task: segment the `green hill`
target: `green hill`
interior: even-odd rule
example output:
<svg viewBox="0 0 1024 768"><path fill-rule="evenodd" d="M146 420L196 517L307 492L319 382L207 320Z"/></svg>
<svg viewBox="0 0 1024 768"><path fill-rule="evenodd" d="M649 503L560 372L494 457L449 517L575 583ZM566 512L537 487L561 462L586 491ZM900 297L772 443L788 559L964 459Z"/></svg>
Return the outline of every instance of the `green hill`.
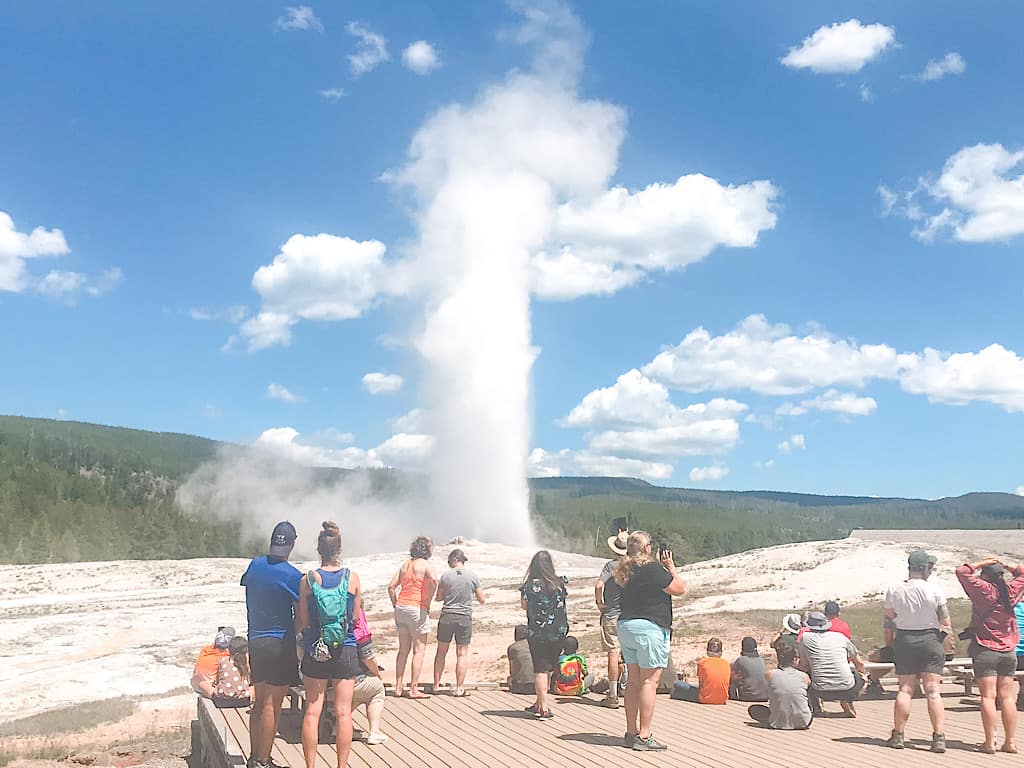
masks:
<svg viewBox="0 0 1024 768"><path fill-rule="evenodd" d="M141 559L247 555L261 543L243 541L238 524L185 514L175 503L176 488L198 467L215 456L223 444L195 436L144 431L64 421L0 416L0 562L55 562L134 558ZM633 478L566 478L531 479L531 516L545 543L586 553L603 554L610 521L624 515L689 561L773 544L844 537L856 528L1018 528L1024 521L1024 497L998 493L974 493L938 501L814 495L768 491L714 491L659 487ZM422 486L420 479L398 472L368 472L367 493L376 496L400 495ZM313 470L313 482L329 486L352 473L345 470Z"/></svg>

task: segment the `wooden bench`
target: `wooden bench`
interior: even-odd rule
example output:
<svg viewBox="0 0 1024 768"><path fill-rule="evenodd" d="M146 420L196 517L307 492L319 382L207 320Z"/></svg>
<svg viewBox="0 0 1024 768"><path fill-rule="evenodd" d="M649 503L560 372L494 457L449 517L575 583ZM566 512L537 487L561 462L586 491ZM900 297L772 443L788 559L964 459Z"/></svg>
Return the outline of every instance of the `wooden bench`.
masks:
<svg viewBox="0 0 1024 768"><path fill-rule="evenodd" d="M197 722L195 728L192 754L198 757L194 764L200 768L244 768L245 759L237 737L229 727L224 713L215 707L212 701L200 696L197 700Z"/></svg>

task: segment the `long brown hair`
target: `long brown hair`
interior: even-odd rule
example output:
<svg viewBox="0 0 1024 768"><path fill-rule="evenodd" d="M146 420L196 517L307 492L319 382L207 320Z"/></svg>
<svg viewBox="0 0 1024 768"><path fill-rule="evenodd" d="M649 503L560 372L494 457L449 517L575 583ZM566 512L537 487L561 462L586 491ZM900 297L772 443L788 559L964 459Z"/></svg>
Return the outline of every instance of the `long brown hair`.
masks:
<svg viewBox="0 0 1024 768"><path fill-rule="evenodd" d="M228 651L231 659L233 663L238 670L244 680L251 681L251 674L248 659L248 646L246 638L237 635L229 642Z"/></svg>
<svg viewBox="0 0 1024 768"><path fill-rule="evenodd" d="M638 530L630 533L627 542L627 550L625 556L621 557L614 569L613 576L617 584L621 587L625 587L636 570L651 561L649 553L650 537L646 532Z"/></svg>
<svg viewBox="0 0 1024 768"><path fill-rule="evenodd" d="M319 535L317 549L321 557L323 563L339 563L342 547L342 543L339 526L333 521L324 521L322 525L322 529Z"/></svg>
<svg viewBox="0 0 1024 768"><path fill-rule="evenodd" d="M546 550L539 550L532 558L525 575L523 585L527 585L533 580L539 580L549 592L556 592L562 588L562 580L557 576L550 553Z"/></svg>

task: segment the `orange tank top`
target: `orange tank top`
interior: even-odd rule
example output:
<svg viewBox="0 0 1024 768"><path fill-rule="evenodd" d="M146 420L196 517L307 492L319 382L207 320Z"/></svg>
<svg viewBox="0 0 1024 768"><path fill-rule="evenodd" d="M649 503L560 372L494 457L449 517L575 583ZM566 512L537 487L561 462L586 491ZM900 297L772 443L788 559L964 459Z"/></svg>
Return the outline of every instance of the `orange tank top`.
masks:
<svg viewBox="0 0 1024 768"><path fill-rule="evenodd" d="M415 572L414 561L410 559L406 564L401 573L399 593L396 604L405 606L420 607L423 601L423 576L416 577Z"/></svg>

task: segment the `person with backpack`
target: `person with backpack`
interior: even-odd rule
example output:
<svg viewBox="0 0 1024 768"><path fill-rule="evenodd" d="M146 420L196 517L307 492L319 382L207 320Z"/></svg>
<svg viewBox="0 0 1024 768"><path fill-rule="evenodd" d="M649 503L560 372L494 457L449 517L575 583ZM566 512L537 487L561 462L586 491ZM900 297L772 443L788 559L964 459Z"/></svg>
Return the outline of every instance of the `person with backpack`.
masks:
<svg viewBox="0 0 1024 768"><path fill-rule="evenodd" d="M528 643L534 671L535 702L524 709L535 715L537 719L549 719L554 716L548 706L547 698L552 673L557 670L564 640L568 633L568 622L566 610L567 578L556 575L550 552L541 549L532 558L520 590L522 608L527 612Z"/></svg>
<svg viewBox="0 0 1024 768"><path fill-rule="evenodd" d="M1015 733L1017 719L1015 677L1017 663L1015 650L1020 640L1020 633L1015 616L1014 609L1024 595L1024 567L1018 565L1010 569L995 558L988 558L973 564L964 564L956 568L956 575L972 604L971 624L960 637L967 635L970 640L969 652L973 661L973 671L981 697L980 708L985 740L977 749L985 754L996 753L996 727L999 717L995 703L999 701L1005 739L999 751L1016 754ZM1007 583L1006 572L1012 572L1013 579Z"/></svg>
<svg viewBox="0 0 1024 768"><path fill-rule="evenodd" d="M319 535L317 548L321 558L321 568L308 573L301 583L297 611L297 623L302 629L302 641L305 652L301 665L306 695L306 702L301 731L301 739L306 768L316 768L319 725L328 683L334 681L334 704L337 727L336 746L339 766L346 766L352 745L352 703L355 680L361 673L355 633L356 620L363 609L359 576L341 565L342 540L337 523L326 521Z"/></svg>

